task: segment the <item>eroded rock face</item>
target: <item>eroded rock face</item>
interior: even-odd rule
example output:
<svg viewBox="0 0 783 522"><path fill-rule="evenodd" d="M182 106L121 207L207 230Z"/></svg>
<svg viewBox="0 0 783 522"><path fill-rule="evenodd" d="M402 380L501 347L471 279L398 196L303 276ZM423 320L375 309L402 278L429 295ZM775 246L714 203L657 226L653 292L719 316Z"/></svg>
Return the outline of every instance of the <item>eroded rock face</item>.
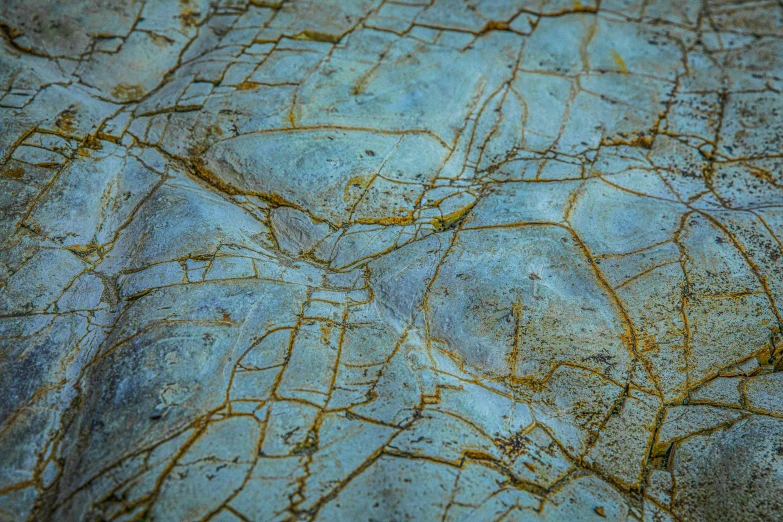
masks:
<svg viewBox="0 0 783 522"><path fill-rule="evenodd" d="M634 520L638 522L783 519L783 331L783 161L783 82L783 12L777 3L502 1L138 1L12 2L0 4L0 476L0 520Z"/></svg>

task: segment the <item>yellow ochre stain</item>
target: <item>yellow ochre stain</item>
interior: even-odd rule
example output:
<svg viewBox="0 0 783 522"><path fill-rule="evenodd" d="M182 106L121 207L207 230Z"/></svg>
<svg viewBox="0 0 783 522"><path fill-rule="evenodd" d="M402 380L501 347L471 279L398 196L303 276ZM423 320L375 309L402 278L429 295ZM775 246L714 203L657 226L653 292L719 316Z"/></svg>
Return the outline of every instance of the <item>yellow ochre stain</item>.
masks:
<svg viewBox="0 0 783 522"><path fill-rule="evenodd" d="M344 201L347 202L351 201L353 198L352 190L358 189L362 191L367 188L373 176L369 176L365 175L363 176L359 175L361 176L356 176L350 179L346 185L344 191Z"/></svg>
<svg viewBox="0 0 783 522"><path fill-rule="evenodd" d="M612 49L611 52L612 57L619 70L623 74L628 74L628 70L625 62L622 57L616 50Z"/></svg>

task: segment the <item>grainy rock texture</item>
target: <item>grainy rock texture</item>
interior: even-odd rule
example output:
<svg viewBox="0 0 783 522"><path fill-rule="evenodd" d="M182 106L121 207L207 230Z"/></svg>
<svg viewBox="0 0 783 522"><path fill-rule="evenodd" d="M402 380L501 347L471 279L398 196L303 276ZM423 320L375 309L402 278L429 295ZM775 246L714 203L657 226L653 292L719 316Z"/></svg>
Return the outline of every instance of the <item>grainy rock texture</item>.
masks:
<svg viewBox="0 0 783 522"><path fill-rule="evenodd" d="M71 521L539 521L630 520L640 522L783 519L783 6L779 1L672 0L5 0L0 6L0 520Z"/></svg>

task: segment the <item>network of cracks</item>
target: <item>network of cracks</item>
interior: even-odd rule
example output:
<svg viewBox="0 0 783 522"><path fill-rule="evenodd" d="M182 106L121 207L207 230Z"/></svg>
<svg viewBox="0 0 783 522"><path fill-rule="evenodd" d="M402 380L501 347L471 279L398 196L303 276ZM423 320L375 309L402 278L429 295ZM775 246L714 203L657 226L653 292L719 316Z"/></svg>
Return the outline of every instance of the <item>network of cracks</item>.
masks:
<svg viewBox="0 0 783 522"><path fill-rule="evenodd" d="M558 0L297 0L75 0L68 2L11 0L0 8L0 520L205 520L446 521L625 520L638 522L783 519L783 96L783 5L776 1Z"/></svg>

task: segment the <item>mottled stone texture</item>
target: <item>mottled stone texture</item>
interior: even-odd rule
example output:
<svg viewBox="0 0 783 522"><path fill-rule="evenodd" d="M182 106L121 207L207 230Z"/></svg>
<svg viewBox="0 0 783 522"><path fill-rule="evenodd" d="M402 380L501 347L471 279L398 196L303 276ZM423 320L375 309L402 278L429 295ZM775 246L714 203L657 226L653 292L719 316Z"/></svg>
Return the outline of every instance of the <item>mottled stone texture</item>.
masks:
<svg viewBox="0 0 783 522"><path fill-rule="evenodd" d="M540 521L630 520L638 522L783 520L783 3L761 0L3 0L0 11L0 521Z"/></svg>

